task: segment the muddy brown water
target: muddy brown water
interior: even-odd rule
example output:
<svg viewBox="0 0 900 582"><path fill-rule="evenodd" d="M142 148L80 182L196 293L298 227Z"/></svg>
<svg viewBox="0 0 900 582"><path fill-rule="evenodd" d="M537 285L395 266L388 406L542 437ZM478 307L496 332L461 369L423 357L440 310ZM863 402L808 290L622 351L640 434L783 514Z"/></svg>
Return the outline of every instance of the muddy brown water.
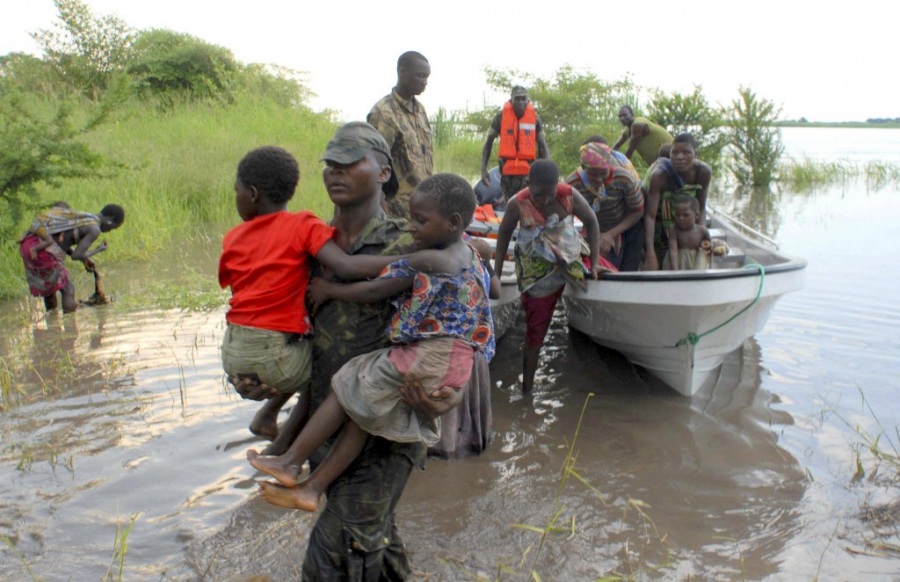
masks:
<svg viewBox="0 0 900 582"><path fill-rule="evenodd" d="M544 580L593 580L613 575L643 580L900 580L900 560L880 554L875 533L871 524L860 519L860 506L894 500L897 490L869 474L874 466L862 450L866 477L853 480L860 429L874 435L882 424L896 445L900 327L895 262L900 189L854 183L768 197L718 195L716 205L750 220L781 241L783 250L809 259L806 289L780 299L764 331L727 358L717 380L691 399L682 397L611 351L602 349L566 326L562 308L557 312L542 359L535 395L523 398L517 386L524 329L521 318L501 342L492 366L495 443L483 456L449 462L430 459L425 472L413 474L396 515L419 580L525 579L532 566ZM245 429L257 405L240 400L224 385L217 350L223 331L223 310L201 313L127 308L124 302L78 312L74 317L43 316L34 301L12 301L0 305L0 356L17 370L18 403L0 414L0 532L17 550L0 545L0 579L51 580L118 579L115 533L136 519L128 537L122 580L223 580L235 575L265 574L276 581L297 579L314 516L268 506L257 497L245 450L262 444ZM111 294L133 293L134 271L107 265L103 277ZM577 475L559 489L560 471L584 406L584 419L574 447ZM538 551L540 535L520 525L544 528L557 510L556 528ZM80 278L79 297L91 294L90 280ZM203 272L215 273L206 251ZM891 474L885 464L877 477Z"/></svg>

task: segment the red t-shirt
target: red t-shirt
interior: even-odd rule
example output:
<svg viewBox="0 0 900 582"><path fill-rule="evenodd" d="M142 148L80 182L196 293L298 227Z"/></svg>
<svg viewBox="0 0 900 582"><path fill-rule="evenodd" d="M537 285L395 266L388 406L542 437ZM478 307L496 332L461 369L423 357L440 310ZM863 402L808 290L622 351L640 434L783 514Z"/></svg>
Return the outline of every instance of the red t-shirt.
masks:
<svg viewBox="0 0 900 582"><path fill-rule="evenodd" d="M260 216L236 226L225 235L219 267L219 282L222 288L230 286L232 291L231 307L226 315L227 321L240 325L282 332L306 334L311 332L311 325L305 305L305 299L310 269L310 261L332 237L334 229L308 211L293 213L284 211Z"/></svg>

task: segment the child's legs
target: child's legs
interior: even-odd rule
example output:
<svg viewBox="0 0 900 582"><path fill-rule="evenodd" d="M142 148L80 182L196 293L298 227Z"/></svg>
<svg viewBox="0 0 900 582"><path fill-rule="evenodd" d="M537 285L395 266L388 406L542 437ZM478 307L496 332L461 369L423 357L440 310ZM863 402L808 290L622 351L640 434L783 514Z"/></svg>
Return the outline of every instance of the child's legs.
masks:
<svg viewBox="0 0 900 582"><path fill-rule="evenodd" d="M338 438L329 450L327 455L301 486L311 489L316 496L321 495L333 481L345 471L361 452L368 436L366 432L350 419L346 421ZM319 413L317 411L313 418Z"/></svg>
<svg viewBox="0 0 900 582"><path fill-rule="evenodd" d="M347 417L336 396L331 392L325 400L315 411L285 454L280 457L284 464L299 466L307 459L336 432L344 425Z"/></svg>
<svg viewBox="0 0 900 582"><path fill-rule="evenodd" d="M336 398L332 392L311 417L290 447L282 456L262 456L253 450L248 451L248 460L253 467L266 474L273 477L283 485L290 487L297 484L297 479L301 472L302 463L308 458L332 435L341 427L347 417Z"/></svg>
<svg viewBox="0 0 900 582"><path fill-rule="evenodd" d="M526 393L531 390L537 367L540 349L543 343L551 322L554 309L565 287L561 288L545 297L534 298L526 292L522 294L521 300L526 319L526 330L525 345L523 351L523 389Z"/></svg>
<svg viewBox="0 0 900 582"><path fill-rule="evenodd" d="M57 292L54 291L52 294L43 297L45 308L48 312L58 308L58 303Z"/></svg>
<svg viewBox="0 0 900 582"><path fill-rule="evenodd" d="M64 313L69 313L74 312L77 308L77 304L75 298L75 291L74 284L70 279L60 291L62 298L62 308Z"/></svg>

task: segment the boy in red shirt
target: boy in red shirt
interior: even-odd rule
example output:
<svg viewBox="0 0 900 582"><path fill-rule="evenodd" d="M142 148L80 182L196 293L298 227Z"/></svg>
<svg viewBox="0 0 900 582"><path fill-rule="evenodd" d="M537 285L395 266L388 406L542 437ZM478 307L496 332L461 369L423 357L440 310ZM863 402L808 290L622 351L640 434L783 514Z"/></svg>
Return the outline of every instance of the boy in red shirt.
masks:
<svg viewBox="0 0 900 582"><path fill-rule="evenodd" d="M219 282L222 287L231 286L232 296L226 318L228 323L222 346L223 365L228 376L248 377L278 389L279 395L269 400L252 420L250 430L256 435L271 439L277 436L277 413L293 394L303 389L310 379L312 326L305 305L311 258L315 258L343 279L358 279L377 276L383 268L398 257L364 256L348 256L332 239L333 229L309 211L295 213L287 212L287 203L293 196L299 180L299 167L294 157L281 147L267 146L250 151L239 163L235 185L237 211L244 222L225 234L219 268Z"/></svg>

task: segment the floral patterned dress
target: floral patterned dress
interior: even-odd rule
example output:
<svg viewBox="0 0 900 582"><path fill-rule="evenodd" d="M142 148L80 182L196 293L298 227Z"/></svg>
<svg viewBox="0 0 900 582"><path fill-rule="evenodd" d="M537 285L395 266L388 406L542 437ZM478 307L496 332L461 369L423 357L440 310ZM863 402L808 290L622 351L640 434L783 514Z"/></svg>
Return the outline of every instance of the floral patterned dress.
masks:
<svg viewBox="0 0 900 582"><path fill-rule="evenodd" d="M444 386L462 389L468 383L472 372L475 351L479 351L488 362L495 352L495 340L488 296L490 279L477 253L472 249L472 262L457 274L427 274L414 270L405 259L392 263L380 274L381 278L414 277L413 289L394 300L398 309L388 329L388 335L394 346L356 357L343 366L332 379L332 388L342 407L351 419L367 432L397 442L423 442L430 446L440 441L440 419L423 419L402 400L398 388L408 379L418 379L428 392Z"/></svg>

